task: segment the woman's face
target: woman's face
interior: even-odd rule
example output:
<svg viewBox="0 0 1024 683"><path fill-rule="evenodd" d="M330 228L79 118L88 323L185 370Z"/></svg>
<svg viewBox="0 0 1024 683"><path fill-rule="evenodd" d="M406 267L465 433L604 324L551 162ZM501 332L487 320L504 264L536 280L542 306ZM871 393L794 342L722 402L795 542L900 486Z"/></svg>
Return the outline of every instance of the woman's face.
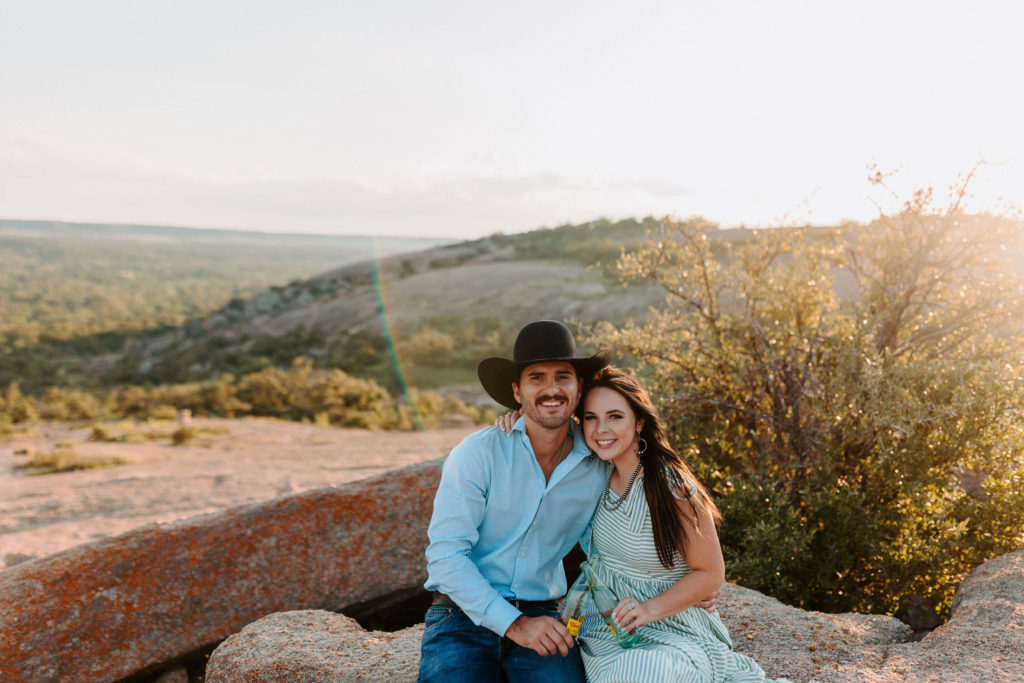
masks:
<svg viewBox="0 0 1024 683"><path fill-rule="evenodd" d="M643 426L643 420L637 420L629 403L619 392L606 387L596 387L587 393L584 400L583 429L587 444L602 460L613 461L627 454L634 457L638 442L637 437Z"/></svg>

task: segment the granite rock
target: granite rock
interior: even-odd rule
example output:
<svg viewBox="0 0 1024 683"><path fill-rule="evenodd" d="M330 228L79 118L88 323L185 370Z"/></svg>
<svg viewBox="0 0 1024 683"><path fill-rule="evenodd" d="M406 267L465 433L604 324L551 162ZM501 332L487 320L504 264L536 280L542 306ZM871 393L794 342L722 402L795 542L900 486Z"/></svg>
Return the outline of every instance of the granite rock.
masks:
<svg viewBox="0 0 1024 683"><path fill-rule="evenodd" d="M912 634L910 627L893 617L850 613L830 614L791 607L753 590L727 583L717 604L734 643L735 650L751 657L773 678L784 677L794 681L860 681L864 673L881 667L891 646L906 641Z"/></svg>
<svg viewBox="0 0 1024 683"><path fill-rule="evenodd" d="M208 663L206 677L207 683L256 683L262 681L298 680L307 683L329 683L348 680L416 680L419 660L419 646L423 624L395 632L364 631L354 620L342 615L324 611L305 610L270 615L247 626L239 633L230 637L215 650Z"/></svg>
<svg viewBox="0 0 1024 683"><path fill-rule="evenodd" d="M166 525L151 525L42 558L19 563L0 572L0 680L44 682L112 680L160 665L217 643L268 614L299 609L340 610L401 591L418 590L426 576L422 555L441 464L437 459L350 484L291 495Z"/></svg>
<svg viewBox="0 0 1024 683"><path fill-rule="evenodd" d="M919 642L911 642L911 628L894 618L880 615L828 614L790 607L755 591L730 584L724 585L718 605L738 652L754 657L769 677L784 677L796 682L837 683L899 681L1024 681L1024 550L987 561L964 580L956 599L951 620ZM414 681L416 676L423 624L392 633L368 632L346 617L325 612L299 611L268 616L250 625L215 649L206 672L209 683L267 683L298 679L306 681L375 680Z"/></svg>
<svg viewBox="0 0 1024 683"><path fill-rule="evenodd" d="M189 676L186 668L182 666L173 666L158 676L154 683L189 683Z"/></svg>
<svg viewBox="0 0 1024 683"><path fill-rule="evenodd" d="M954 599L950 620L933 631L919 642L897 645L892 649L877 680L892 681L1024 681L1024 549L991 559L978 567L963 580Z"/></svg>

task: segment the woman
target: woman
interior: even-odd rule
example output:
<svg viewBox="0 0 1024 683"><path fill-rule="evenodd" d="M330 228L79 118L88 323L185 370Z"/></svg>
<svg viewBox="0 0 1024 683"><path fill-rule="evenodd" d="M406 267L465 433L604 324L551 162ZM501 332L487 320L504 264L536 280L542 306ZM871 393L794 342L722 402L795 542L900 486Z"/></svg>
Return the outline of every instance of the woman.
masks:
<svg viewBox="0 0 1024 683"><path fill-rule="evenodd" d="M622 629L639 630L641 637L635 647L622 649L590 600L584 601L585 613L578 641L589 682L663 681L764 681L764 671L750 658L733 652L731 640L719 616L694 606L702 597L715 592L724 580L724 563L716 529L721 517L714 503L678 454L669 446L661 420L646 391L629 375L614 367L603 368L586 383L584 399L577 411L587 443L595 455L610 464L607 482L593 520L590 536L582 541L601 579L621 598L612 614Z"/></svg>

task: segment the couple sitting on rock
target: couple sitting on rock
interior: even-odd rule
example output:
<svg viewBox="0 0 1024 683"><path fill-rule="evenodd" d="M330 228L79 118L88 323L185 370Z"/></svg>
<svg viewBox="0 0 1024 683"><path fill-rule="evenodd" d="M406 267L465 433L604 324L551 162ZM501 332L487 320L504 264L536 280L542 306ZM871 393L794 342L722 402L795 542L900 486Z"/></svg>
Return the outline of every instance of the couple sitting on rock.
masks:
<svg viewBox="0 0 1024 683"><path fill-rule="evenodd" d="M610 349L589 357L579 357L569 328L552 320L525 325L516 340L512 359L487 358L478 365L479 378L488 394L502 405L520 412L499 420L499 424L470 435L452 450L444 465L429 528L427 589L435 592L432 606L426 612L419 681L560 681L764 681L764 673L752 659L734 652L726 629L713 605L724 577L724 563L716 531L719 510L678 454L669 446L662 423L646 391L631 376L609 365ZM612 613L620 628L640 633L636 646L622 648L591 601L585 601L578 645L557 617L556 600L567 591L562 559L578 540L588 551L599 577L621 599Z"/></svg>

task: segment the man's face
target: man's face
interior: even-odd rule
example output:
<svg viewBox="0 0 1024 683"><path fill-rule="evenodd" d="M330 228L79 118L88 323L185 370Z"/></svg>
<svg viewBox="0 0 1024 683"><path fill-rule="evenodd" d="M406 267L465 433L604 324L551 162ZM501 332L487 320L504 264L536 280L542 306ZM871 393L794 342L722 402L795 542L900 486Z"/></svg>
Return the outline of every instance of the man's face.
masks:
<svg viewBox="0 0 1024 683"><path fill-rule="evenodd" d="M525 417L544 427L553 429L563 426L571 417L578 403L581 392L581 383L572 364L567 362L547 362L530 365L521 372L519 383L513 383L514 398L522 405Z"/></svg>

